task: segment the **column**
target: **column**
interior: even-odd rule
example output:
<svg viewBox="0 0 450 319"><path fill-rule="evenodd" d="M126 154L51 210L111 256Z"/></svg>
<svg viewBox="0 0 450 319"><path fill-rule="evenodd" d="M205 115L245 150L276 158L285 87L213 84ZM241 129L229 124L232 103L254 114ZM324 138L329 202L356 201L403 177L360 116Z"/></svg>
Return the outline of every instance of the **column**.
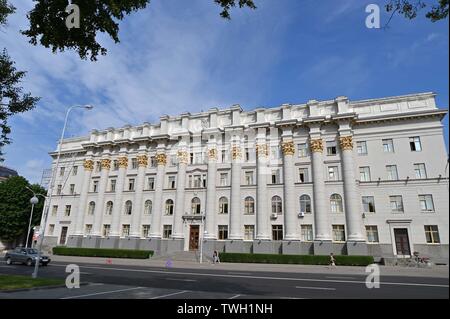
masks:
<svg viewBox="0 0 450 319"><path fill-rule="evenodd" d="M102 234L101 232L105 206L104 199L104 195L106 190L109 172L111 165L111 159L101 159L101 175L99 185L99 190L97 203L96 205L98 209L94 217L94 223L93 236L101 236Z"/></svg>
<svg viewBox="0 0 450 319"><path fill-rule="evenodd" d="M329 200L325 194L325 190L323 164L323 142L321 138L310 139L310 147L312 154L313 187L313 192L315 231L315 241L331 241L330 232L331 224L330 226L328 210Z"/></svg>
<svg viewBox="0 0 450 319"><path fill-rule="evenodd" d="M186 169L189 158L188 152L184 149L182 149L177 152L178 166L178 172L176 184L177 189L176 190L175 210L174 215L174 229L172 237L174 238L183 239L183 217L185 205L185 195L186 173Z"/></svg>
<svg viewBox="0 0 450 319"><path fill-rule="evenodd" d="M353 143L352 136L340 136L340 145L342 157L344 190L346 223L348 232L347 241L361 241L365 242L365 237L363 234L363 226L362 215L359 208L358 191L354 171L355 169L353 155Z"/></svg>
<svg viewBox="0 0 450 319"><path fill-rule="evenodd" d="M92 172L94 168L94 160L90 159L85 160L83 165L84 169L84 173L83 180L78 209L76 221L76 230L74 235L79 236L84 236L84 218L86 214L87 199L90 183Z"/></svg>
<svg viewBox="0 0 450 319"><path fill-rule="evenodd" d="M146 169L148 165L148 158L146 154L142 154L137 156L138 166L138 173L135 188L135 193L133 202L132 219L130 237L141 238L141 221L143 213L142 206L142 201L145 178Z"/></svg>
<svg viewBox="0 0 450 319"><path fill-rule="evenodd" d="M120 224L121 217L123 213L123 207L122 198L124 187L124 183L127 169L128 165L128 158L125 156L123 156L118 158L119 171L115 190L116 192L114 201L113 206L113 212L111 230L110 235L111 237L115 236L118 237L121 235Z"/></svg>
<svg viewBox="0 0 450 319"><path fill-rule="evenodd" d="M240 146L239 141L235 141L238 143L232 146L231 153L232 158L231 167L231 201L230 222L230 226L229 239L239 240L243 240L243 234L241 222L241 194L240 190L241 182L241 158L242 154Z"/></svg>
<svg viewBox="0 0 450 319"><path fill-rule="evenodd" d="M163 213L162 192L163 186L164 184L165 166L167 162L167 158L165 153L160 152L155 157L157 164L157 172L155 184L154 210L152 214L151 230L150 237L157 238L161 238L161 216Z"/></svg>
<svg viewBox="0 0 450 319"><path fill-rule="evenodd" d="M205 227L206 232L205 237L207 239L216 239L217 237L216 221L215 218L217 212L216 189L216 170L218 154L217 151L216 144L209 144L208 157L208 162L207 185L206 212Z"/></svg>
<svg viewBox="0 0 450 319"><path fill-rule="evenodd" d="M283 158L283 163L284 203L284 216L285 240L300 240L299 233L297 230L297 213L295 209L295 199L296 201L294 179L295 174L294 167L294 161L293 157L295 153L294 143L292 140L292 128L287 129L283 129L283 140L282 144Z"/></svg>
<svg viewBox="0 0 450 319"><path fill-rule="evenodd" d="M266 128L258 128L257 143L256 147L257 163L257 196L256 203L257 207L256 214L256 239L261 240L270 240L269 225L269 220L267 202L268 202L267 191L267 176L268 172L267 161L269 153L268 150L268 146L266 143Z"/></svg>

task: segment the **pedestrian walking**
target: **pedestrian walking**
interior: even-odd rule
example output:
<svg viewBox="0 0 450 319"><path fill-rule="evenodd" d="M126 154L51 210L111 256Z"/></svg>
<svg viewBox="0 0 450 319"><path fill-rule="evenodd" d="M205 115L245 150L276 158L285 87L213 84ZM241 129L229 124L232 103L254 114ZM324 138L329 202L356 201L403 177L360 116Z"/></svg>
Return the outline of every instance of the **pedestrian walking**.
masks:
<svg viewBox="0 0 450 319"><path fill-rule="evenodd" d="M216 263L220 263L220 261L219 256L217 251L214 251L213 256L213 261L214 265Z"/></svg>
<svg viewBox="0 0 450 319"><path fill-rule="evenodd" d="M330 265L333 266L337 266L335 265L335 261L334 254L332 253L330 253Z"/></svg>

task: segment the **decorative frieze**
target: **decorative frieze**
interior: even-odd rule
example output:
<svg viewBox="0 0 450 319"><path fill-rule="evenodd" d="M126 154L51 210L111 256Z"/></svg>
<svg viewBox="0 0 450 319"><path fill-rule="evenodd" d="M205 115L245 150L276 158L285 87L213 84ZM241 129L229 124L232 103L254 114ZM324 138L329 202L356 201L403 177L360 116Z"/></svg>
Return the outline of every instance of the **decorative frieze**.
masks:
<svg viewBox="0 0 450 319"><path fill-rule="evenodd" d="M85 170L89 171L93 171L94 167L94 161L92 160L85 160L83 164Z"/></svg>
<svg viewBox="0 0 450 319"><path fill-rule="evenodd" d="M188 152L184 151L178 151L177 154L177 158L179 163L182 164L187 164L189 161L189 157Z"/></svg>
<svg viewBox="0 0 450 319"><path fill-rule="evenodd" d="M241 152L241 148L237 146L233 146L231 152L232 158L233 160L237 160L241 158L242 154Z"/></svg>
<svg viewBox="0 0 450 319"><path fill-rule="evenodd" d="M165 166L167 162L167 158L166 154L162 153L160 153L155 156L155 157L157 164L158 165Z"/></svg>
<svg viewBox="0 0 450 319"><path fill-rule="evenodd" d="M257 157L268 157L269 152L268 149L268 145L266 144L257 144L256 147L256 151Z"/></svg>
<svg viewBox="0 0 450 319"><path fill-rule="evenodd" d="M118 161L119 168L127 168L128 166L128 158L126 157L120 157L119 156Z"/></svg>
<svg viewBox="0 0 450 319"><path fill-rule="evenodd" d="M283 142L281 145L283 153L285 156L288 155L293 155L295 154L295 150L294 143L293 141L286 141L288 142Z"/></svg>
<svg viewBox="0 0 450 319"><path fill-rule="evenodd" d="M323 140L321 139L312 139L310 142L310 147L312 152L323 152Z"/></svg>
<svg viewBox="0 0 450 319"><path fill-rule="evenodd" d="M343 151L346 150L353 150L353 141L352 136L344 136L339 138L340 144L340 146Z"/></svg>
<svg viewBox="0 0 450 319"><path fill-rule="evenodd" d="M213 148L208 150L208 158L211 160L217 160L218 156L218 153L216 148Z"/></svg>
<svg viewBox="0 0 450 319"><path fill-rule="evenodd" d="M111 166L111 160L109 159L102 159L100 163L101 163L101 169L110 170Z"/></svg>

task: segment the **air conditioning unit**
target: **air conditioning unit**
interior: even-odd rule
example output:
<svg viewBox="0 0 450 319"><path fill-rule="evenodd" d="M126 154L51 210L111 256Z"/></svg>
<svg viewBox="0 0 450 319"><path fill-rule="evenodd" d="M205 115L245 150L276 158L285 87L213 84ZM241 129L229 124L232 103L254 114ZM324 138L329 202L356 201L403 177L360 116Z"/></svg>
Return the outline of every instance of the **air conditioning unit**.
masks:
<svg viewBox="0 0 450 319"><path fill-rule="evenodd" d="M298 217L304 217L305 215L305 213L304 212L300 212L298 215Z"/></svg>
<svg viewBox="0 0 450 319"><path fill-rule="evenodd" d="M272 213L271 216L272 219L275 219L279 216L275 213Z"/></svg>

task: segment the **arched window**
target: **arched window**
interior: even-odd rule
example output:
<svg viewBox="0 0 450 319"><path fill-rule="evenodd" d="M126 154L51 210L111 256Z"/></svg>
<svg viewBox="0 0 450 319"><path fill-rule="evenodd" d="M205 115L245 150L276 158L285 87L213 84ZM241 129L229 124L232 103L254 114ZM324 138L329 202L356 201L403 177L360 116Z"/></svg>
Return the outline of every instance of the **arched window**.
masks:
<svg viewBox="0 0 450 319"><path fill-rule="evenodd" d="M246 197L244 203L244 214L248 214L250 215L254 214L255 210L255 203L253 198L251 197Z"/></svg>
<svg viewBox="0 0 450 319"><path fill-rule="evenodd" d="M129 199L127 202L126 200L125 207L125 214L127 215L131 215L132 213L132 203Z"/></svg>
<svg viewBox="0 0 450 319"><path fill-rule="evenodd" d="M94 215L95 211L95 202L91 201L89 204L88 213L90 215Z"/></svg>
<svg viewBox="0 0 450 319"><path fill-rule="evenodd" d="M311 199L309 195L303 195L301 196L300 197L300 212L305 213L311 213L312 209L311 208Z"/></svg>
<svg viewBox="0 0 450 319"><path fill-rule="evenodd" d="M112 201L108 201L106 204L106 208L105 213L107 215L112 215L113 207L113 203Z"/></svg>
<svg viewBox="0 0 450 319"><path fill-rule="evenodd" d="M228 199L225 197L221 197L219 200L219 214L228 214Z"/></svg>
<svg viewBox="0 0 450 319"><path fill-rule="evenodd" d="M173 215L174 209L174 204L173 200L169 199L167 201L166 199L165 210L165 214L168 215Z"/></svg>
<svg viewBox="0 0 450 319"><path fill-rule="evenodd" d="M146 215L150 215L152 212L152 201L150 200L146 200L144 206L144 214Z"/></svg>
<svg viewBox="0 0 450 319"><path fill-rule="evenodd" d="M272 213L277 214L282 214L282 201L280 197L279 196L276 196L272 197Z"/></svg>
<svg viewBox="0 0 450 319"><path fill-rule="evenodd" d="M334 213L342 213L343 211L342 201L342 197L338 194L332 194L330 198L331 212Z"/></svg>
<svg viewBox="0 0 450 319"><path fill-rule="evenodd" d="M200 215L201 213L201 203L199 198L197 197L196 197L192 199L191 204L191 208L192 214L196 215Z"/></svg>

